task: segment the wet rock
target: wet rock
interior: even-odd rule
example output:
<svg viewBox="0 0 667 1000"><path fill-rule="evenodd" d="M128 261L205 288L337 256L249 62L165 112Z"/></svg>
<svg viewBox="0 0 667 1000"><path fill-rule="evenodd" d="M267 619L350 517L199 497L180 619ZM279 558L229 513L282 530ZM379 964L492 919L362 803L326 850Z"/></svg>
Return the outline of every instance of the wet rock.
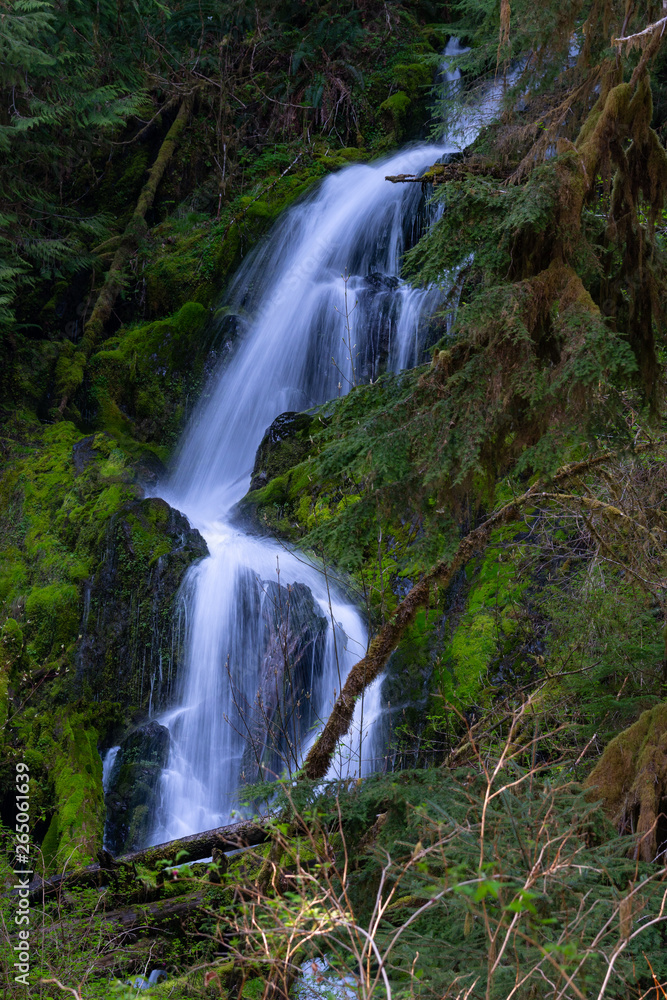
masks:
<svg viewBox="0 0 667 1000"><path fill-rule="evenodd" d="M264 582L248 580L246 587L254 583L255 593L245 595L255 603L262 629L259 656L257 690L249 713L252 719L251 734L244 761L245 780L252 782L260 777L260 763L274 773L283 773L287 759L293 767L308 734L317 721L314 694L325 663L328 623L308 586L298 583L285 587L274 581Z"/></svg>
<svg viewBox="0 0 667 1000"><path fill-rule="evenodd" d="M401 297L395 293L400 283L397 277L375 272L365 277L358 293L356 306L360 311L365 330L365 336L356 348L355 355L355 369L357 380L363 382L374 380L387 370L392 339L395 333L400 314Z"/></svg>
<svg viewBox="0 0 667 1000"><path fill-rule="evenodd" d="M399 280L396 276L388 275L379 272L375 272L367 275L364 279L364 284L370 289L374 291L380 291L393 290L399 286Z"/></svg>
<svg viewBox="0 0 667 1000"><path fill-rule="evenodd" d="M260 489L271 480L305 459L310 449L310 429L314 418L306 413L287 411L277 417L266 431L257 451L251 479L250 491Z"/></svg>
<svg viewBox="0 0 667 1000"><path fill-rule="evenodd" d="M186 517L158 497L130 502L110 518L104 545L104 555L94 578L88 582L84 595L84 612L76 661L76 684L81 694L91 699L113 701L145 711L166 706L172 693L181 657L181 641L179 589L186 572L191 565L208 554L206 543L198 531L191 527Z"/></svg>
<svg viewBox="0 0 667 1000"><path fill-rule="evenodd" d="M134 471L140 484L146 486L154 486L160 479L165 477L167 473L166 467L154 452L146 449L133 463Z"/></svg>
<svg viewBox="0 0 667 1000"><path fill-rule="evenodd" d="M170 740L169 731L157 722L152 721L135 730L125 737L116 756L109 780L109 785L105 800L107 812L105 831L105 843L112 854L117 855L140 849L145 844L159 799L159 787L161 771L167 763Z"/></svg>

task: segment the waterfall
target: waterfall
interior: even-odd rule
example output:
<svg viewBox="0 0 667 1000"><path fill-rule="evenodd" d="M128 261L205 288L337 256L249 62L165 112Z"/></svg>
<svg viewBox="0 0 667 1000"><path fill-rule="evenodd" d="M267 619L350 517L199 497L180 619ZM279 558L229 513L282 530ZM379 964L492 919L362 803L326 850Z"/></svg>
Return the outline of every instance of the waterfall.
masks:
<svg viewBox="0 0 667 1000"><path fill-rule="evenodd" d="M352 383L376 378L382 367L396 371L423 362L429 316L439 303L439 291L414 289L398 278L402 254L434 217L418 184L388 184L386 175L418 173L471 140L480 119L458 143L413 145L382 162L351 166L326 178L311 195L289 210L239 270L226 299L226 314L236 316L239 342L232 360L214 382L183 438L172 477L160 486L160 495L186 515L207 541L211 555L189 571L183 587L187 653L175 707L158 719L171 733L170 759L161 779L161 804L151 837L153 844L220 825L231 818L242 781L296 769L325 719L351 667L367 651L367 625L349 599L314 566L270 540L249 535L234 524L229 512L247 490L256 450L268 426L282 412L308 409L346 391ZM364 774L374 770L377 747L372 730L382 711L379 678L359 701L352 728L332 767L332 774ZM307 625L309 647L298 652L298 665L291 664L284 621L291 614ZM456 86L457 73L448 73L447 84ZM451 42L446 55L460 50Z"/></svg>

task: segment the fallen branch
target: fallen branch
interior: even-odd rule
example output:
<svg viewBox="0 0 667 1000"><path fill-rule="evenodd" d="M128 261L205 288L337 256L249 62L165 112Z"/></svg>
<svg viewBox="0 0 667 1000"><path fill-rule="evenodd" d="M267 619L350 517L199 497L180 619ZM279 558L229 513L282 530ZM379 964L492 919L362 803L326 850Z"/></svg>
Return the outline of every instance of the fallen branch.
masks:
<svg viewBox="0 0 667 1000"><path fill-rule="evenodd" d="M421 174L410 174L388 175L384 179L392 183L413 183L437 185L451 181L460 181L473 176L483 176L503 180L507 179L515 169L515 165L504 166L487 162L476 161L468 162L455 161L448 163L437 163L430 167Z"/></svg>
<svg viewBox="0 0 667 1000"><path fill-rule="evenodd" d="M578 498L545 491L546 482L539 480L523 494L491 515L484 523L469 533L459 544L453 556L438 563L408 594L398 606L395 613L372 640L368 652L351 670L324 728L308 753L302 774L305 779L320 780L326 776L339 741L347 734L353 716L356 699L381 673L406 630L414 620L418 611L428 603L432 587L436 584L446 587L458 571L481 549L487 544L490 534L497 528L515 519L522 508L542 499L548 502L561 501L571 504ZM615 456L613 452L606 451L589 459L562 467L550 480L551 484L556 485L590 470ZM656 441L645 442L634 449L635 454L663 445L667 439L662 437ZM580 498L583 505L590 504L589 498Z"/></svg>

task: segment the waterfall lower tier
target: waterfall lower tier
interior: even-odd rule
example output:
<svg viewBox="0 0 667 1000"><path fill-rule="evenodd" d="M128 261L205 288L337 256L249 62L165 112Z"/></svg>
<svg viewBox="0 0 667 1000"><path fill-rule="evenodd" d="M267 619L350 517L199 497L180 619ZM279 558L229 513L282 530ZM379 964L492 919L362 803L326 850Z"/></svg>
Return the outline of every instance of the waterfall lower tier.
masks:
<svg viewBox="0 0 667 1000"><path fill-rule="evenodd" d="M187 623L189 655L180 705L159 719L171 732L171 754L162 778L162 804L152 836L154 843L225 824L238 804L238 791L244 784L295 771L325 720L350 668L366 651L367 629L357 610L340 596L318 569L291 555L269 540L248 537L223 521L202 527L212 553L188 577L184 603L189 615ZM351 732L334 765L338 774L365 773L374 770L373 726L381 712L378 682L360 703Z"/></svg>

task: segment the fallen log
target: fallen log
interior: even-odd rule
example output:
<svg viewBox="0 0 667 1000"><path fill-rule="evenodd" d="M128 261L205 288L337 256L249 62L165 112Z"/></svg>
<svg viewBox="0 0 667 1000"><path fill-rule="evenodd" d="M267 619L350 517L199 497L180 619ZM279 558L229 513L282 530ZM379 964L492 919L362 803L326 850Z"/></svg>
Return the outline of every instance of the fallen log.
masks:
<svg viewBox="0 0 667 1000"><path fill-rule="evenodd" d="M450 181L459 181L478 176L491 177L495 179L504 180L508 178L516 168L516 164L493 164L488 161L456 161L435 164L420 174L402 174L385 176L385 180L394 183L413 183L438 185Z"/></svg>
<svg viewBox="0 0 667 1000"><path fill-rule="evenodd" d="M100 909L88 916L74 919L64 918L45 925L39 932L47 936L56 935L82 942L89 937L98 939L101 933L117 942L129 934L133 935L140 931L143 938L162 930L164 925L179 921L210 905L211 899L206 889L199 888L194 892L145 904L126 906L107 911Z"/></svg>
<svg viewBox="0 0 667 1000"><path fill-rule="evenodd" d="M170 864L189 862L212 856L214 851L227 851L262 844L271 838L267 829L269 817L263 817L256 821L244 821L174 840L115 858L106 851L100 851L98 863L45 878L39 876L31 881L28 887L30 901L35 902L64 888L99 887L133 872L137 863L153 869L159 861L166 861Z"/></svg>
<svg viewBox="0 0 667 1000"><path fill-rule="evenodd" d="M148 867L153 867L161 860L166 860L170 863L192 861L211 856L214 849L229 851L244 847L253 846L264 843L271 837L266 828L269 822L269 817L261 817L256 821L244 821L189 836L144 849L118 858L119 863L140 863ZM186 853L179 859L180 852Z"/></svg>

